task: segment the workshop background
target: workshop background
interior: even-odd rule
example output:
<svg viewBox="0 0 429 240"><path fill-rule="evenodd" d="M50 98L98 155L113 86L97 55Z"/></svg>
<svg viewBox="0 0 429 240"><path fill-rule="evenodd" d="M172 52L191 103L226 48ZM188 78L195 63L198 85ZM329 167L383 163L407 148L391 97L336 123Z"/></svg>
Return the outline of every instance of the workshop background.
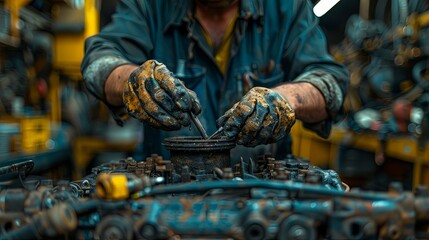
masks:
<svg viewBox="0 0 429 240"><path fill-rule="evenodd" d="M343 111L339 116L329 139L322 139L304 129L299 122L292 129L294 156L310 159L311 163L325 169L335 169L343 180L351 186L365 189L386 190L390 181L401 181L405 189L411 189L419 184L429 184L429 150L426 146L429 134L426 125L429 120L428 70L429 39L429 13L421 13L413 10L412 1L366 0L342 0L326 14L320 17L320 24L326 34L329 49L337 61L346 65L350 72L351 80ZM33 159L35 165L32 174L41 175L55 179L78 179L90 172L92 167L108 161L122 159L133 154L140 139L140 122L131 120L123 128L116 125L106 108L86 91L80 71L84 41L88 37L98 32L100 28L108 23L117 1L98 0L2 0L0 4L0 167Z"/></svg>

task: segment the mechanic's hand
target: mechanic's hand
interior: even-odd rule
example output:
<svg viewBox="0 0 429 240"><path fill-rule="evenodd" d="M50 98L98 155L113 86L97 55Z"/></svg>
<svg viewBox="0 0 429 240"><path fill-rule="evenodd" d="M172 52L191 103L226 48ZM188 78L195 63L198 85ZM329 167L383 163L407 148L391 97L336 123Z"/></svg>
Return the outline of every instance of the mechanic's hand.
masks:
<svg viewBox="0 0 429 240"><path fill-rule="evenodd" d="M292 126L295 122L295 113L288 102L281 96L277 93L267 88L259 87L254 87L237 103L222 116L217 120L217 124L224 127L224 133L227 137L236 138L237 144L241 144L247 146L256 146L260 144L266 144L276 142L286 136Z"/></svg>
<svg viewBox="0 0 429 240"><path fill-rule="evenodd" d="M147 123L154 127L166 130L176 130L181 128L181 126L190 126L190 118L188 112L192 111L195 115L201 113L201 107L198 99L195 93L184 86L183 82L173 76L173 74L167 69L165 65L153 60L148 60L135 70L131 74L125 85L123 96L123 100L127 110L131 116Z"/></svg>

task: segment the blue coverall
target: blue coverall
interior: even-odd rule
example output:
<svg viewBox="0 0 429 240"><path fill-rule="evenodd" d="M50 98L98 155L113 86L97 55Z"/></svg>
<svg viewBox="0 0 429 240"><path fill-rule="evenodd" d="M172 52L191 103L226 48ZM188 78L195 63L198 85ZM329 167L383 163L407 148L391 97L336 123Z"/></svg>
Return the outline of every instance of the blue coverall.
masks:
<svg viewBox="0 0 429 240"><path fill-rule="evenodd" d="M88 88L94 95L109 106L117 121L121 123L119 116L125 109L108 105L104 91L104 83L111 71L119 65L131 63L139 65L151 58L165 64L171 71L175 72L177 63L181 58L186 61L186 77L181 78L187 87L195 91L202 105L202 112L199 117L210 135L217 129L216 120L221 116L252 87L261 86L270 88L287 81L296 81L309 82L320 90L326 101L330 118L320 123L307 125L323 137L329 136L332 119L341 108L348 82L348 75L346 69L334 61L327 50L325 37L318 25L318 20L312 12L312 4L306 0L242 0L234 32L226 74L222 74L215 62L213 51L204 38L201 27L194 17L194 0L124 0L119 2L111 24L102 29L100 33L87 39L81 69ZM144 126L143 152L147 155L158 152L168 159L169 153L161 144L164 137L198 135L194 129L184 128L178 131L167 132ZM290 138L286 138L276 143L249 148L239 146L230 153L233 158L244 157L256 157L261 154L271 153L277 158L284 158L290 151Z"/></svg>

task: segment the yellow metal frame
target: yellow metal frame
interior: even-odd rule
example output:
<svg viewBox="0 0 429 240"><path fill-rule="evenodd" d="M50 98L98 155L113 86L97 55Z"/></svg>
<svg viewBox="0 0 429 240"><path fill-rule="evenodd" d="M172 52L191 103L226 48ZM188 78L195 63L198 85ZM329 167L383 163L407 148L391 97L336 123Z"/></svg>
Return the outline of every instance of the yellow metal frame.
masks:
<svg viewBox="0 0 429 240"><path fill-rule="evenodd" d="M5 3L5 8L9 10L10 12L10 34L12 37L19 38L20 34L18 25L19 23L19 16L20 16L19 12L21 8L30 2L30 0L6 0Z"/></svg>
<svg viewBox="0 0 429 240"><path fill-rule="evenodd" d="M123 142L111 142L101 137L77 137L73 143L73 153L75 168L73 172L73 179L77 180L83 177L85 173L86 169L90 163L92 159L97 153L105 151L130 152L134 152L137 145L137 141Z"/></svg>
<svg viewBox="0 0 429 240"><path fill-rule="evenodd" d="M324 139L318 136L315 133L305 129L300 121L296 121L298 122L293 126L291 130L292 144L292 153L297 156L305 158L310 159L312 164L323 167L327 167L331 168L336 169L336 155L338 151L338 147L339 143L344 137L344 133L339 131L337 132L332 132L329 139Z"/></svg>
<svg viewBox="0 0 429 240"><path fill-rule="evenodd" d="M55 50L54 63L54 68L63 73L76 80L80 80L82 78L80 72L80 65L83 58L84 52L84 45L85 39L99 32L99 13L97 7L97 0L85 0L84 9L84 28L83 32L79 33L59 33L55 35L55 41L54 46Z"/></svg>
<svg viewBox="0 0 429 240"><path fill-rule="evenodd" d="M80 33L59 33L55 35L54 48L54 61L53 65L55 70L51 76L50 83L51 90L49 94L49 98L51 103L51 120L53 121L60 122L61 118L61 103L60 98L61 86L59 77L59 73L62 73L75 80L81 80L82 78L80 71L80 66L84 53L84 42L86 38L96 34L99 30L99 13L97 7L97 0L85 0L84 7L84 30ZM13 2L15 0L8 0Z"/></svg>

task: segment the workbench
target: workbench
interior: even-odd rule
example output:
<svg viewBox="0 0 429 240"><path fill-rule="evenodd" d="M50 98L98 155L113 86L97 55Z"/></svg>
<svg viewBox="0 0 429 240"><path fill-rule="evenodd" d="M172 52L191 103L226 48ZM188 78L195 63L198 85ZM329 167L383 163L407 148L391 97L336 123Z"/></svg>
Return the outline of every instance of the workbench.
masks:
<svg viewBox="0 0 429 240"><path fill-rule="evenodd" d="M66 135L69 130L66 126L61 126L58 131L55 131L52 135L53 147L49 149L43 151L31 153L17 152L8 153L0 154L0 167L4 167L13 164L21 163L30 160L34 161L34 166L29 175L50 175L49 177L54 179L59 178L70 178L66 176L72 173L61 173L59 167L63 166L65 170L70 170L72 163L71 155L72 151L71 143ZM12 174L9 176L0 176L0 181L12 178L18 174Z"/></svg>

